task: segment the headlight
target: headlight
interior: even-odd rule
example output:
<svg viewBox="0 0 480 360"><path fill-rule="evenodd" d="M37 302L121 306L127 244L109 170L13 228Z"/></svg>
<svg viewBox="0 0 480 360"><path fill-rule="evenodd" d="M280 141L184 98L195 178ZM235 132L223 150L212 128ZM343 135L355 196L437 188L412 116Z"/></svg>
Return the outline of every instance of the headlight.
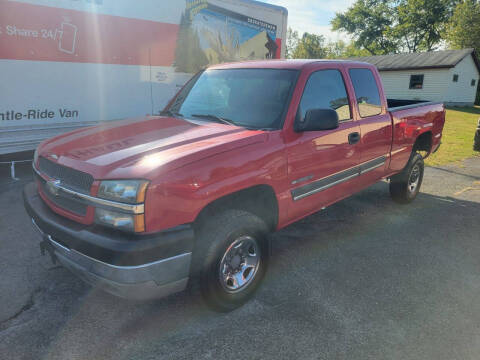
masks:
<svg viewBox="0 0 480 360"><path fill-rule="evenodd" d="M142 180L107 180L101 181L97 195L98 198L124 203L133 204L140 204L145 202L145 197L148 181ZM115 228L120 230L136 232L145 232L145 218L144 214L128 214L117 211L100 208L95 208L95 222L99 224Z"/></svg>
<svg viewBox="0 0 480 360"><path fill-rule="evenodd" d="M121 230L135 232L141 232L145 231L144 215L142 214L137 215L131 214L127 214L100 208L95 208L95 222L99 224L104 225L115 228Z"/></svg>
<svg viewBox="0 0 480 360"><path fill-rule="evenodd" d="M143 180L108 180L106 181L101 181L97 196L104 199L126 203L132 204L141 203L145 201L145 194L148 182Z"/></svg>

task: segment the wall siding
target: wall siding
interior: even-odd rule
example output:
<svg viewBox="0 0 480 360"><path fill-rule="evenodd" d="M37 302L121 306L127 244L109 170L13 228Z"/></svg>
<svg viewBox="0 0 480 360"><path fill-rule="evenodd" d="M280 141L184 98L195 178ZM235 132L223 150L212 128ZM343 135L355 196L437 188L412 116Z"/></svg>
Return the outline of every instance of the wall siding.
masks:
<svg viewBox="0 0 480 360"><path fill-rule="evenodd" d="M446 102L461 103L472 103L475 101L476 91L480 75L471 56L467 56L453 68L449 72L449 85L446 98ZM453 75L458 73L459 77L458 82L453 82ZM471 86L472 78L476 81L476 86Z"/></svg>
<svg viewBox="0 0 480 360"><path fill-rule="evenodd" d="M475 65L472 56L467 56L453 68L447 69L437 69L394 71L380 71L380 73L387 98L398 99L440 101L448 103L470 104L474 103L476 91L480 77L478 70ZM424 75L423 89L409 89L410 75L420 75ZM459 74L459 81L455 83L453 80L453 74ZM471 86L471 79L476 79L476 86Z"/></svg>
<svg viewBox="0 0 480 360"><path fill-rule="evenodd" d="M445 101L449 84L450 76L449 69L429 69L425 70L390 71L381 71L380 73L387 98L398 99L420 100L439 101ZM410 75L420 75L424 75L423 89L409 89L410 79Z"/></svg>

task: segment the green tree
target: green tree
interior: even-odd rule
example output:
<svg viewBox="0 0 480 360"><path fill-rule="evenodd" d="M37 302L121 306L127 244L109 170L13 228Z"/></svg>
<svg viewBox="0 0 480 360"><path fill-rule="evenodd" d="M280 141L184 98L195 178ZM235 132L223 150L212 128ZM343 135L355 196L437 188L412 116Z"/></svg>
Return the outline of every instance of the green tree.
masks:
<svg viewBox="0 0 480 360"><path fill-rule="evenodd" d="M351 35L356 47L366 49L371 55L395 53L399 50L398 41L390 35L393 26L394 10L391 6L392 2L387 0L357 0L345 13L337 13L331 23L333 31L344 31Z"/></svg>
<svg viewBox="0 0 480 360"><path fill-rule="evenodd" d="M371 54L365 49L361 49L357 47L353 41L347 43L342 40L339 40L334 42L330 42L327 46L327 57L332 59L339 58L344 59L348 58L365 56L369 56Z"/></svg>
<svg viewBox="0 0 480 360"><path fill-rule="evenodd" d="M412 52L435 49L442 41L442 34L451 15L454 7L458 0L357 0L345 13L337 13L331 23L333 30L345 31L352 36L357 48L368 50L371 55L396 53L405 51Z"/></svg>
<svg viewBox="0 0 480 360"><path fill-rule="evenodd" d="M465 0L457 5L451 18L447 26L446 33L446 39L449 46L454 49L471 48L475 48L477 52L480 52L480 4L478 1L470 0Z"/></svg>
<svg viewBox="0 0 480 360"><path fill-rule="evenodd" d="M473 48L479 53L480 51L480 2L473 0L465 0L457 5L451 18L446 30L446 39L449 46L454 49ZM476 104L480 104L480 86L477 84L477 89Z"/></svg>
<svg viewBox="0 0 480 360"><path fill-rule="evenodd" d="M294 50L295 50L298 44L299 40L299 38L298 31L294 31L293 29L289 27L287 31L286 40L285 58L290 59L288 58L292 58Z"/></svg>
<svg viewBox="0 0 480 360"><path fill-rule="evenodd" d="M438 46L442 39L442 34L445 30L448 21L451 15L456 0L402 0L395 9L397 21L389 34L394 38L398 39L399 44L401 44L401 50L411 52L416 52L422 50L429 51L433 50Z"/></svg>
<svg viewBox="0 0 480 360"><path fill-rule="evenodd" d="M292 58L301 59L317 59L326 58L328 53L327 49L325 45L325 38L321 35L312 34L305 32L302 37L302 38L298 40L298 43L292 53Z"/></svg>
<svg viewBox="0 0 480 360"><path fill-rule="evenodd" d="M352 40L348 43L342 40L340 40L326 44L323 36L305 33L300 40L298 36L298 31L289 28L287 32L286 51L286 58L328 58L332 59L341 58L347 58L365 56L369 56L370 54L367 50L358 48Z"/></svg>

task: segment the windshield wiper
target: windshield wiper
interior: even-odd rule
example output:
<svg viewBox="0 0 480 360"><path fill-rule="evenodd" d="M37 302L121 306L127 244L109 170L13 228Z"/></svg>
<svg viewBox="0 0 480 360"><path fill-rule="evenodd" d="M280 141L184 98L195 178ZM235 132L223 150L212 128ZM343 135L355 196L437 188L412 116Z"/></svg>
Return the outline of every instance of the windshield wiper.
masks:
<svg viewBox="0 0 480 360"><path fill-rule="evenodd" d="M220 117L216 115L210 114L193 114L190 116L196 117L208 119L217 121L218 122L235 126L237 126L233 121L225 118Z"/></svg>
<svg viewBox="0 0 480 360"><path fill-rule="evenodd" d="M183 116L182 114L169 110L163 110L165 111L161 111L160 114L162 116L166 115L169 116L175 116L173 117Z"/></svg>

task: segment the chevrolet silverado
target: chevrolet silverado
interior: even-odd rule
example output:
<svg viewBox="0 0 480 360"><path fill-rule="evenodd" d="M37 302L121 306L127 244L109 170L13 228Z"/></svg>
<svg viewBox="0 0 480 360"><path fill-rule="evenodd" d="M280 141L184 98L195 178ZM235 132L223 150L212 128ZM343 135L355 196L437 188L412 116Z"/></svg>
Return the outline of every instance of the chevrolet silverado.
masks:
<svg viewBox="0 0 480 360"><path fill-rule="evenodd" d="M269 234L355 193L381 180L389 179L392 199L405 204L415 199L422 183L425 157L439 148L445 117L444 104L386 98L377 69L370 64L350 61L292 60L274 60L233 63L214 66L198 73L184 86L159 115L118 121L81 129L44 141L35 152L33 165L35 181L24 188L25 208L42 235L41 250L88 282L118 296L137 299L156 298L189 288L213 308L220 311L230 311L245 303L255 292L266 272L270 255Z"/></svg>

